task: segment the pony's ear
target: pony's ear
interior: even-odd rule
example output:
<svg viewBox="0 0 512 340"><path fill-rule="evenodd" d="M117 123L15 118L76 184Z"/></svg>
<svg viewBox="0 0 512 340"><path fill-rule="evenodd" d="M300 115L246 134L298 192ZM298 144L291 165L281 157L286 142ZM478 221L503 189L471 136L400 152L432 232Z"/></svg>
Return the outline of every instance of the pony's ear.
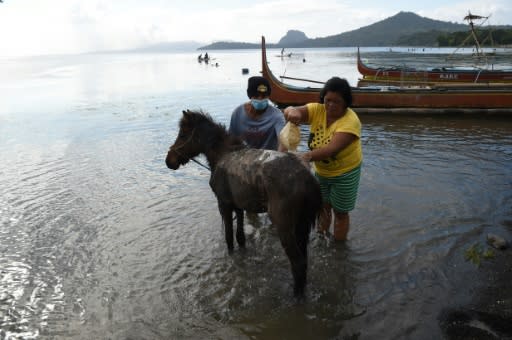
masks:
<svg viewBox="0 0 512 340"><path fill-rule="evenodd" d="M190 125L194 123L195 117L193 112L189 110L182 110L183 116L181 120L181 124L183 124L182 126Z"/></svg>
<svg viewBox="0 0 512 340"><path fill-rule="evenodd" d="M192 118L193 116L192 112L193 114L193 112L189 110L183 110L183 118L188 119Z"/></svg>
<svg viewBox="0 0 512 340"><path fill-rule="evenodd" d="M183 115L183 119L185 120L189 120L190 116L190 112L191 114L190 110L184 110L182 111Z"/></svg>

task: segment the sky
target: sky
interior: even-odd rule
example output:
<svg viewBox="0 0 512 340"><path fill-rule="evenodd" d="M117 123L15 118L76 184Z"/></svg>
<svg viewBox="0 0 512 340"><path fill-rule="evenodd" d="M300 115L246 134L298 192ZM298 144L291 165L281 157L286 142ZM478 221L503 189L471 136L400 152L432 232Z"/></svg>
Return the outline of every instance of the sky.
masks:
<svg viewBox="0 0 512 340"><path fill-rule="evenodd" d="M259 42L263 34L268 42L277 42L290 30L300 30L310 38L324 37L357 29L390 17L401 11L413 12L421 16L439 20L464 23L463 18L470 10L473 14L490 16L488 24L497 25L512 25L512 0L429 0L395 0L391 1L331 0L314 1L308 0L179 0L51 0L4 0L0 5L0 56L17 56L80 53L95 51L128 49L162 42L195 41L206 44L217 41Z"/></svg>

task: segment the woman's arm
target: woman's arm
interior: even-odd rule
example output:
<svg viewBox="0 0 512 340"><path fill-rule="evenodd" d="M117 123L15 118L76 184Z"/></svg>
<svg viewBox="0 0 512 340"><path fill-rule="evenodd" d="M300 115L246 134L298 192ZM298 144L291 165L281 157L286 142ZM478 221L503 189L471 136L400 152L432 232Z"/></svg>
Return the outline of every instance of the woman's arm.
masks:
<svg viewBox="0 0 512 340"><path fill-rule="evenodd" d="M350 133L342 132L336 132L333 136L329 144L323 147L306 152L302 156L303 159L307 161L318 161L322 160L327 159L334 156L349 145L358 138L356 135Z"/></svg>
<svg viewBox="0 0 512 340"><path fill-rule="evenodd" d="M284 113L285 120L289 121L297 125L302 124L308 124L309 122L308 111L307 106L303 105L305 106L298 106L296 107L290 106L284 109L283 113Z"/></svg>

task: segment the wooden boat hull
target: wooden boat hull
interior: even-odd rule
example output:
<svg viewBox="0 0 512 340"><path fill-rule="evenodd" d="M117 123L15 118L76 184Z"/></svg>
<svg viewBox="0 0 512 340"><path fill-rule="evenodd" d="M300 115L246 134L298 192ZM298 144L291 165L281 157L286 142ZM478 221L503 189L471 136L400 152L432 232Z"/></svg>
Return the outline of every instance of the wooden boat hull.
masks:
<svg viewBox="0 0 512 340"><path fill-rule="evenodd" d="M409 68L373 68L364 64L360 57L359 47L357 53L357 64L358 70L362 75L364 80L377 80L427 82L440 83L444 82L449 83L512 83L512 71L502 70L494 70L472 69L461 70L450 68L442 68L429 70L425 70Z"/></svg>
<svg viewBox="0 0 512 340"><path fill-rule="evenodd" d="M469 85L463 86L457 86L409 87L405 88L388 86L358 87L352 87L353 101L352 108L357 108L359 112L396 112L413 113L417 112L434 113L512 113L512 84L491 87L473 86ZM321 88L291 86L280 81L274 76L268 66L266 54L265 39L262 36L262 76L270 82L272 89L270 99L280 107L291 105L301 105L311 102L318 102Z"/></svg>

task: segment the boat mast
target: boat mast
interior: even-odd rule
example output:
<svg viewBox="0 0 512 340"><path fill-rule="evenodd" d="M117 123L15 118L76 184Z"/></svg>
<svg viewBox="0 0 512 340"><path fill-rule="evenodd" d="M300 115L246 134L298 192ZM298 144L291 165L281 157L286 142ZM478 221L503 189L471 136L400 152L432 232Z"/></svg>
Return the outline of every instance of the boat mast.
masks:
<svg viewBox="0 0 512 340"><path fill-rule="evenodd" d="M468 10L468 15L463 19L467 21L468 21L471 31L471 35L473 38L475 43L476 51L476 55L479 56L483 56L484 54L479 42L475 31L474 26L473 20L488 19L488 15L487 17L471 14Z"/></svg>
<svg viewBox="0 0 512 340"><path fill-rule="evenodd" d="M488 17L471 14L468 10L468 15L462 20L468 21L470 28L470 33L464 40L446 59L451 59L461 47L464 47L465 43L471 38L473 38L475 44L476 52L475 56L478 58L484 58L487 65L487 58L481 46L476 33L473 20L485 19L481 25L490 17L486 16Z"/></svg>

